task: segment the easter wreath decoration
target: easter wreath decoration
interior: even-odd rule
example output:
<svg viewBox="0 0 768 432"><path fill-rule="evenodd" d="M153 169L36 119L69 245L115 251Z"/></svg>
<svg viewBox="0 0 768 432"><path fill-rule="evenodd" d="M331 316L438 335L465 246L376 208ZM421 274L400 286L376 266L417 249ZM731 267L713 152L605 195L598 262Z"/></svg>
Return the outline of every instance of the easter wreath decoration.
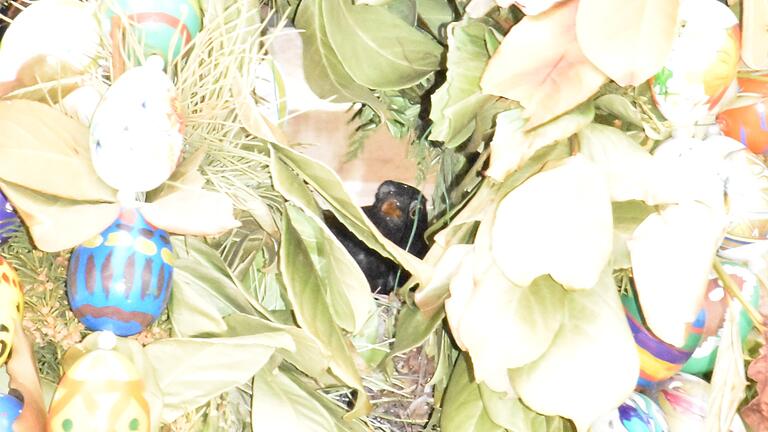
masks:
<svg viewBox="0 0 768 432"><path fill-rule="evenodd" d="M233 1L109 1L41 0L25 6L6 30L0 48L0 187L2 191L0 292L0 430L243 430L640 431L739 430L764 428L764 339L766 172L763 143L766 53L765 0L642 0L628 5L606 0L518 1L371 0ZM302 33L305 79L317 96L354 104L357 131L350 141L350 157L360 152L372 130L384 125L394 137L407 138L422 175L437 174L426 236L430 249L422 260L390 241L354 203L334 171L298 151L280 128L287 115L279 70L270 60L269 42L289 21ZM374 253L397 263L411 279L389 297L372 295L364 272L326 224L324 209ZM259 94L257 82L267 81L273 94Z"/></svg>

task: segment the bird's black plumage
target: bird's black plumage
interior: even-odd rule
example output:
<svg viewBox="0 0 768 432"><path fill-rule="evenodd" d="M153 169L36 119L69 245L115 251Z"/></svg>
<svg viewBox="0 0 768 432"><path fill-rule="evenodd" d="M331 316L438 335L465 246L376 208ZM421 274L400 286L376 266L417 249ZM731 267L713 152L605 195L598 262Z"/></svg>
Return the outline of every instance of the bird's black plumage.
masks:
<svg viewBox="0 0 768 432"><path fill-rule="evenodd" d="M386 238L421 259L429 249L424 237L427 225L426 199L418 189L403 183L387 180L378 187L373 205L362 207L366 215ZM399 268L397 264L369 248L343 225L331 212L325 211L324 218L327 225L348 251L363 271L373 292L387 294L404 282L407 274Z"/></svg>

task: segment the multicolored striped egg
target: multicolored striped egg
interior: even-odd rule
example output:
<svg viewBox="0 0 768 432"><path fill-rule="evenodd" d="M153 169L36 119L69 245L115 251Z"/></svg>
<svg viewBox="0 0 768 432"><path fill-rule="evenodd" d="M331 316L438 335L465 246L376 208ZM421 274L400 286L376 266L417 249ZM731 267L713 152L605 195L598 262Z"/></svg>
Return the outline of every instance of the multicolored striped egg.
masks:
<svg viewBox="0 0 768 432"><path fill-rule="evenodd" d="M2 192L0 192L0 244L4 243L9 238L19 221L18 217L10 203Z"/></svg>
<svg viewBox="0 0 768 432"><path fill-rule="evenodd" d="M0 257L0 366L6 361L12 347L14 331L17 321L18 323L23 315L23 294L20 282L16 273L9 263L2 257Z"/></svg>
<svg viewBox="0 0 768 432"><path fill-rule="evenodd" d="M74 363L62 378L57 388L50 406L48 420L48 431L53 432L107 431L114 432L150 432L150 408L144 396L144 385L134 365L121 354L115 351L98 349L84 355Z"/></svg>
<svg viewBox="0 0 768 432"><path fill-rule="evenodd" d="M110 29L112 16L116 14L125 18L134 31L139 42L143 43L145 57L157 54L163 56L167 64L173 61L200 31L202 26L202 14L197 0L117 0L104 2L107 10L102 14L107 22L105 28Z"/></svg>
<svg viewBox="0 0 768 432"><path fill-rule="evenodd" d="M739 141L755 154L763 154L768 153L768 121L766 117L768 109L768 82L759 79L749 78L738 78L739 93L763 96L758 102L748 105L722 111L717 117L717 122L724 135Z"/></svg>
<svg viewBox="0 0 768 432"><path fill-rule="evenodd" d="M678 347L669 344L654 335L643 320L640 306L635 294L631 291L620 295L624 306L626 316L635 341L640 359L640 374L638 380L637 387L641 389L653 388L655 384L672 376L681 369L684 364L691 356L701 338L701 333L705 323L700 313L697 318L690 326L684 346Z"/></svg>
<svg viewBox="0 0 768 432"><path fill-rule="evenodd" d="M705 421L707 410L708 399L711 392L711 385L707 382L698 377L683 373L678 373L668 380L660 384L657 390L651 395L657 402L666 417L670 432L683 432L702 431L706 430ZM730 432L744 432L745 429L741 419L737 414L734 418L729 429Z"/></svg>
<svg viewBox="0 0 768 432"><path fill-rule="evenodd" d="M77 247L70 258L67 283L67 289L70 305L74 313L85 326L94 331L103 330L112 332L120 336L137 334L158 318L167 303L171 285L173 252L168 234L163 230L150 225L137 209L123 209L117 220L99 235Z"/></svg>
<svg viewBox="0 0 768 432"><path fill-rule="evenodd" d="M616 409L609 414L602 417L592 424L590 431L593 432L668 432L669 430L663 413L656 403L646 396L640 393L633 393L629 398Z"/></svg>
<svg viewBox="0 0 768 432"><path fill-rule="evenodd" d="M739 312L739 331L743 343L754 325L739 301L733 301L726 292L721 281L714 277L710 282L701 312L705 324L702 334L702 341L691 357L682 368L683 372L700 375L707 373L713 370L723 329L726 309L730 306L738 308ZM759 304L760 285L756 275L743 263L724 261L722 266L739 288L744 299L754 307L757 308Z"/></svg>
<svg viewBox="0 0 768 432"><path fill-rule="evenodd" d="M676 127L692 127L700 119L714 112L735 79L740 55L740 35L737 18L729 8L716 0L682 0L680 4L677 35L664 67L650 80L652 96L661 113Z"/></svg>
<svg viewBox="0 0 768 432"><path fill-rule="evenodd" d="M183 119L176 101L176 91L171 79L162 71L162 59L156 55L149 58L145 65L131 68L118 78L107 91L93 114L90 130L90 148L93 165L99 177L106 183L116 189L127 192L142 192L154 189L167 180L175 169L180 158L184 141L184 126Z"/></svg>
<svg viewBox="0 0 768 432"><path fill-rule="evenodd" d="M22 412L23 406L22 402L14 396L6 394L0 394L0 432L13 432L13 424Z"/></svg>

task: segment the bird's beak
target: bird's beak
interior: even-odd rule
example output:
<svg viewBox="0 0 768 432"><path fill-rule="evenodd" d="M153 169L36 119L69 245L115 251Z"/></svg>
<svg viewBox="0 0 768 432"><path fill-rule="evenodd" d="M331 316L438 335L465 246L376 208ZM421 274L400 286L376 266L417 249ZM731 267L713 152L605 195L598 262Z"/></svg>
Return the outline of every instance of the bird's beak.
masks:
<svg viewBox="0 0 768 432"><path fill-rule="evenodd" d="M402 213L398 206L397 199L389 199L384 202L381 208L382 213L389 218L393 218L398 219L402 218Z"/></svg>

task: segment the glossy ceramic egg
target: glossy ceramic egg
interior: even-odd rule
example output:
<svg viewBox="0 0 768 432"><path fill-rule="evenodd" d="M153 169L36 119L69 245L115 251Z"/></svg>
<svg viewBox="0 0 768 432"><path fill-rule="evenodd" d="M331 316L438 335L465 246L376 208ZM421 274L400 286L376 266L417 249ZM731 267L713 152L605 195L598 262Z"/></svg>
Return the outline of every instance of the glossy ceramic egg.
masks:
<svg viewBox="0 0 768 432"><path fill-rule="evenodd" d="M127 192L140 192L152 190L168 179L179 161L183 145L183 121L176 102L176 93L172 82L162 70L162 60L156 56L149 58L145 65L129 69L109 88L93 114L90 131L90 148L93 165L100 178L115 189Z"/></svg>
<svg viewBox="0 0 768 432"><path fill-rule="evenodd" d="M616 409L609 414L594 422L589 430L592 432L668 432L669 430L663 413L656 403L646 396L640 393L633 393L629 398Z"/></svg>
<svg viewBox="0 0 768 432"><path fill-rule="evenodd" d="M688 128L707 115L713 113L735 78L740 54L740 38L737 18L729 8L716 0L682 0L680 4L677 36L673 43L673 47L664 66L650 81L652 94L655 102L662 114L677 128Z"/></svg>
<svg viewBox="0 0 768 432"><path fill-rule="evenodd" d="M120 336L129 336L140 332L158 317L167 303L171 285L173 252L168 235L165 231L151 226L136 209L124 209L116 221L99 235L77 247L70 258L67 282L67 289L70 305L76 317L89 329L95 331L101 330L110 331Z"/></svg>
<svg viewBox="0 0 768 432"><path fill-rule="evenodd" d="M14 396L0 393L0 432L13 432L13 424L20 414L23 408L22 402Z"/></svg>
<svg viewBox="0 0 768 432"><path fill-rule="evenodd" d="M148 432L150 428L150 408L144 396L144 386L135 367L122 355L115 351L107 350L95 350L84 355L74 363L62 378L57 388L50 406L48 420L48 432L108 431L113 432Z"/></svg>
<svg viewBox="0 0 768 432"><path fill-rule="evenodd" d="M103 15L105 19L106 29L111 27L110 19L115 14L125 17L130 26L134 31L139 42L144 44L144 57L156 54L163 56L168 63L180 55L182 51L200 31L202 26L202 17L199 4L196 0L117 0L104 2L106 10Z"/></svg>
<svg viewBox="0 0 768 432"><path fill-rule="evenodd" d="M700 316L690 325L685 344L681 347L670 345L654 335L643 320L639 304L633 292L621 294L621 299L624 306L626 316L637 347L640 360L640 374L638 378L637 387L641 389L653 388L655 384L672 376L680 370L685 362L689 359L700 341L704 323Z"/></svg>
<svg viewBox="0 0 768 432"><path fill-rule="evenodd" d="M19 220L13 208L10 203L2 192L0 192L0 244L6 241L10 236L19 221Z"/></svg>
<svg viewBox="0 0 768 432"><path fill-rule="evenodd" d="M679 373L660 385L652 396L657 402L666 417L670 432L681 432L704 431L708 400L711 390L710 384L699 377L683 373ZM741 432L745 430L740 417L736 415L729 430L731 432Z"/></svg>
<svg viewBox="0 0 768 432"><path fill-rule="evenodd" d="M723 134L739 141L754 153L761 154L768 152L768 122L766 118L768 91L768 82L756 79L746 78L738 78L738 84L740 93L752 94L764 97L756 103L723 111L717 116L717 122Z"/></svg>
<svg viewBox="0 0 768 432"><path fill-rule="evenodd" d="M23 294L20 282L16 273L9 263L4 258L0 257L0 366L6 361L12 347L14 330L17 322L19 322L23 314Z"/></svg>
<svg viewBox="0 0 768 432"><path fill-rule="evenodd" d="M719 279L713 277L708 287L699 319L703 319L705 323L700 344L681 370L688 373L701 375L713 370L723 329L723 325L727 308L731 305L739 309L739 330L743 343L754 325L751 320L738 301L730 298ZM756 308L758 307L760 290L759 281L753 272L749 270L745 264L733 262L723 262L723 267L739 287L742 295L746 301Z"/></svg>

